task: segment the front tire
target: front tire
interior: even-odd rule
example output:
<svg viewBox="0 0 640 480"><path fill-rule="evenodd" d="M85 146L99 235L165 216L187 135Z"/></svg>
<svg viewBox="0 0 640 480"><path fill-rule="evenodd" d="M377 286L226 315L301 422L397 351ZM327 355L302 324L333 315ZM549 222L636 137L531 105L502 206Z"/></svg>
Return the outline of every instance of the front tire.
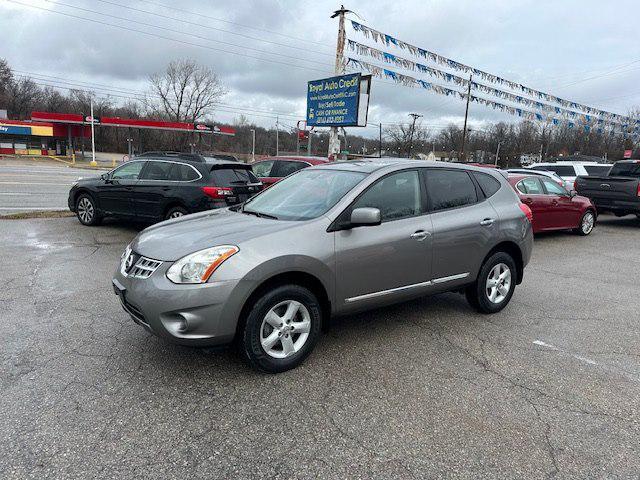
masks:
<svg viewBox="0 0 640 480"><path fill-rule="evenodd" d="M312 351L319 337L322 323L322 309L315 295L306 288L295 285L283 285L270 290L257 299L247 316L241 339L241 352L252 367L267 373L280 373L294 368L301 364Z"/></svg>
<svg viewBox="0 0 640 480"><path fill-rule="evenodd" d="M595 225L596 219L594 212L590 210L586 211L581 218L579 225L577 229L575 229L576 233L582 236L587 236L592 232Z"/></svg>
<svg viewBox="0 0 640 480"><path fill-rule="evenodd" d="M86 226L94 226L99 224L103 218L98 214L95 202L91 196L87 194L81 194L76 201L76 214L79 221Z"/></svg>
<svg viewBox="0 0 640 480"><path fill-rule="evenodd" d="M515 262L511 256L505 252L496 252L485 261L481 268L475 283L468 287L465 293L468 301L472 307L482 313L490 314L499 312L508 304L513 294L517 280L517 271Z"/></svg>

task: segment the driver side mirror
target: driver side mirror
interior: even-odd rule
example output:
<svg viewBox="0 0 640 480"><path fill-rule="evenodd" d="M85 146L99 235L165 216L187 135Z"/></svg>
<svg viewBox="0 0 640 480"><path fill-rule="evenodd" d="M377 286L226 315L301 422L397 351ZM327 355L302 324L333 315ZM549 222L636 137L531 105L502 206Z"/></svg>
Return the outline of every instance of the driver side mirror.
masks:
<svg viewBox="0 0 640 480"><path fill-rule="evenodd" d="M110 177L108 173L104 173L100 175L100 178L106 183L112 183Z"/></svg>
<svg viewBox="0 0 640 480"><path fill-rule="evenodd" d="M370 207L363 207L361 208L357 208L352 211L350 221L350 227L367 226L373 226L381 224L381 213L379 209Z"/></svg>
<svg viewBox="0 0 640 480"><path fill-rule="evenodd" d="M575 197L577 195L577 191L572 189L569 193L570 197L571 198Z"/></svg>

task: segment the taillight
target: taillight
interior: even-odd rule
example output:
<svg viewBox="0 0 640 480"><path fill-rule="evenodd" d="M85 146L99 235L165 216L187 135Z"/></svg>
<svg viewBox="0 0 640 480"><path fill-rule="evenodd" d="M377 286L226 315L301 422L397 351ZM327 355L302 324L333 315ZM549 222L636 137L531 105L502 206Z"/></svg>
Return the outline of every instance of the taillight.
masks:
<svg viewBox="0 0 640 480"><path fill-rule="evenodd" d="M206 186L201 188L205 195L211 198L219 200L224 200L228 196L234 195L233 194L232 188L226 187Z"/></svg>
<svg viewBox="0 0 640 480"><path fill-rule="evenodd" d="M637 196L640 197L640 181L639 181L637 189Z"/></svg>
<svg viewBox="0 0 640 480"><path fill-rule="evenodd" d="M573 190L576 190L577 192L577 183L578 179L576 178L573 183Z"/></svg>
<svg viewBox="0 0 640 480"><path fill-rule="evenodd" d="M521 210L525 215L529 221L530 222L532 222L533 218L533 214L532 211L529 206L525 205L527 204L520 203L520 205L519 205Z"/></svg>

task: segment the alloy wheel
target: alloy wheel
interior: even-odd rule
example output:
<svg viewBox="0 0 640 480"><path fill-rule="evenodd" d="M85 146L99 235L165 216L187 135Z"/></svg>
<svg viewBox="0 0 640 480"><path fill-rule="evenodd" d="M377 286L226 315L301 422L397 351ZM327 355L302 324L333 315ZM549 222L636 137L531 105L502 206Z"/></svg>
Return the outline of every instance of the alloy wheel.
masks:
<svg viewBox="0 0 640 480"><path fill-rule="evenodd" d="M300 302L293 300L285 300L272 307L264 317L260 329L260 342L263 349L271 358L283 359L295 354L305 345L311 330L311 317L307 308Z"/></svg>
<svg viewBox="0 0 640 480"><path fill-rule="evenodd" d="M170 219L182 217L184 214L183 212L179 211L173 211L169 216Z"/></svg>
<svg viewBox="0 0 640 480"><path fill-rule="evenodd" d="M489 273L486 283L486 288L485 288L487 297L492 303L499 304L505 300L509 293L511 285L512 277L510 268L505 263L499 263L493 267Z"/></svg>
<svg viewBox="0 0 640 480"><path fill-rule="evenodd" d="M593 214L594 213L588 212L582 217L581 227L582 233L586 235L590 233L593 230L595 222L595 218Z"/></svg>
<svg viewBox="0 0 640 480"><path fill-rule="evenodd" d="M81 220L85 223L91 223L95 214L94 207L92 203L87 197L82 197L78 203L77 212Z"/></svg>

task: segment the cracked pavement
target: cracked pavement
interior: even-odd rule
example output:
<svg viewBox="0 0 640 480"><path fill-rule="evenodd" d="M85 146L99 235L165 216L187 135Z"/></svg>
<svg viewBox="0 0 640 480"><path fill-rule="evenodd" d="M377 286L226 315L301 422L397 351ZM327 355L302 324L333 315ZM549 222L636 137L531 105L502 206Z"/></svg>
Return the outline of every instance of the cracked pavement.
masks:
<svg viewBox="0 0 640 480"><path fill-rule="evenodd" d="M0 318L3 334L0 369L0 478L310 478L422 478L426 477L505 478L639 477L640 473L640 344L638 279L640 220L604 216L592 235L583 239L567 232L537 237L532 261L508 308L496 315L484 316L472 312L460 294L444 294L341 319L321 339L315 352L301 368L275 376L257 374L242 363L236 353L173 346L151 336L130 320L111 291L110 279L122 251L140 227L111 221L98 228L83 227L73 218L0 221L0 253L2 260Z"/></svg>

